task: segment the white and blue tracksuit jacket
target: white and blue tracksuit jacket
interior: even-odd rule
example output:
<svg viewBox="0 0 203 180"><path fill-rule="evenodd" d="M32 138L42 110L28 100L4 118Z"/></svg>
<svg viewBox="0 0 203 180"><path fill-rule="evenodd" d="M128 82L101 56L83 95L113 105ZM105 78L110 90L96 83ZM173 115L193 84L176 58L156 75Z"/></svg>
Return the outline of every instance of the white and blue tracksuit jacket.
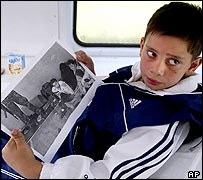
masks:
<svg viewBox="0 0 203 180"><path fill-rule="evenodd" d="M66 139L57 152L51 163L44 163L40 178L44 178L48 179L53 178L57 179L61 178L82 179L90 178L115 179L115 178L122 179L127 178L131 179L136 178L148 178L158 170L177 150L181 145L201 135L202 115L202 101L201 86L197 87L192 79L193 84L187 89L187 83L192 81L189 79L181 84L181 88L176 85L178 90L182 88L187 92L181 93L174 93L174 87L171 91L165 92L162 91L158 92L143 88L143 84L135 84L134 81L140 74L132 74L137 65L120 68L119 70L110 74L110 77L103 81L106 82L98 87L91 103L76 122ZM4 163L4 168L8 168Z"/></svg>

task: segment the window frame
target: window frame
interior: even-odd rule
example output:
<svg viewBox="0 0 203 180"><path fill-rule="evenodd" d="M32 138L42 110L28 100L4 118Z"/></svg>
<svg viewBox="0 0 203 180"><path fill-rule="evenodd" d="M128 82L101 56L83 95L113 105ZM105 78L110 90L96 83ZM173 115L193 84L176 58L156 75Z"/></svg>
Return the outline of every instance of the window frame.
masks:
<svg viewBox="0 0 203 180"><path fill-rule="evenodd" d="M73 8L73 37L76 43L80 45L80 46L87 47L124 47L122 48L127 47L140 48L140 43L138 44L130 44L114 43L87 43L83 42L78 38L76 28L77 30L77 1L74 1Z"/></svg>

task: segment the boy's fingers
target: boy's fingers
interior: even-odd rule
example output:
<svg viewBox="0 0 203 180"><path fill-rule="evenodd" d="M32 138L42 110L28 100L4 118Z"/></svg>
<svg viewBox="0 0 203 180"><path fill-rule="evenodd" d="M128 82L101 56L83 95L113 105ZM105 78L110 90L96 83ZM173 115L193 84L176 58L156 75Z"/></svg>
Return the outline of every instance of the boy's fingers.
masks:
<svg viewBox="0 0 203 180"><path fill-rule="evenodd" d="M86 55L85 52L84 52L80 50L80 51L75 52L76 55L79 60L83 60L83 56Z"/></svg>
<svg viewBox="0 0 203 180"><path fill-rule="evenodd" d="M76 59L80 61L84 60L83 59L83 58L80 54L76 54Z"/></svg>
<svg viewBox="0 0 203 180"><path fill-rule="evenodd" d="M16 149L16 144L13 138L10 138L10 139L5 146L2 151L3 152L9 150L7 149L12 150Z"/></svg>
<svg viewBox="0 0 203 180"><path fill-rule="evenodd" d="M77 51L74 53L77 55L81 55L85 54L85 52L81 50Z"/></svg>
<svg viewBox="0 0 203 180"><path fill-rule="evenodd" d="M15 142L17 146L20 146L26 144L26 142L24 138L24 135L19 131L15 129L13 131L12 129L11 135L12 135Z"/></svg>
<svg viewBox="0 0 203 180"><path fill-rule="evenodd" d="M10 145L15 145L15 142L13 138L10 138L10 139L7 144Z"/></svg>

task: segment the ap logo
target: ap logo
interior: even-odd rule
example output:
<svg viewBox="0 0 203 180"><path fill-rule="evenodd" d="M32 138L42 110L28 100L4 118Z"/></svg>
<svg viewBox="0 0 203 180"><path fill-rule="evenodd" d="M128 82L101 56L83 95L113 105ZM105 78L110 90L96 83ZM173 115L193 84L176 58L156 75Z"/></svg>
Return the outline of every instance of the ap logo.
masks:
<svg viewBox="0 0 203 180"><path fill-rule="evenodd" d="M198 178L196 177L200 175L200 172L198 171L189 171L188 174L188 178Z"/></svg>

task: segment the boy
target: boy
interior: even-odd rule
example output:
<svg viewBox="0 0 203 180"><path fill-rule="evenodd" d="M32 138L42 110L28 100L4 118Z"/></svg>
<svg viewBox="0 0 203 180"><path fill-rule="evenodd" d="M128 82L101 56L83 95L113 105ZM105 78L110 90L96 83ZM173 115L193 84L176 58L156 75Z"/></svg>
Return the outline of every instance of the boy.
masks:
<svg viewBox="0 0 203 180"><path fill-rule="evenodd" d="M135 64L132 68L132 74L122 70L118 74L114 73L104 82L111 82L98 87L93 101L76 123L68 136L70 138L77 134L70 149L64 143L61 148L65 147L72 155L60 158L53 164L49 163L42 163L36 160L30 148L24 141L22 134L15 130L12 131L12 137L3 150L3 157L9 166L26 178L69 178L73 179L78 178L99 178L103 179L110 178L148 178L160 168L176 151L191 133L189 122L197 128L201 126L201 94L195 93L190 93L196 90L198 76L193 72L198 68L202 61L200 55L202 47L202 30L200 27L196 28L202 18L201 9L185 3L177 2L173 2L162 7L155 12L148 24L145 37L141 39L141 46L140 53L141 61ZM92 60L83 51L76 52L78 61L84 62L94 73L94 68ZM119 81L123 83L110 83ZM128 79L127 83L124 82L127 77ZM194 119L197 123L191 123Z"/></svg>

